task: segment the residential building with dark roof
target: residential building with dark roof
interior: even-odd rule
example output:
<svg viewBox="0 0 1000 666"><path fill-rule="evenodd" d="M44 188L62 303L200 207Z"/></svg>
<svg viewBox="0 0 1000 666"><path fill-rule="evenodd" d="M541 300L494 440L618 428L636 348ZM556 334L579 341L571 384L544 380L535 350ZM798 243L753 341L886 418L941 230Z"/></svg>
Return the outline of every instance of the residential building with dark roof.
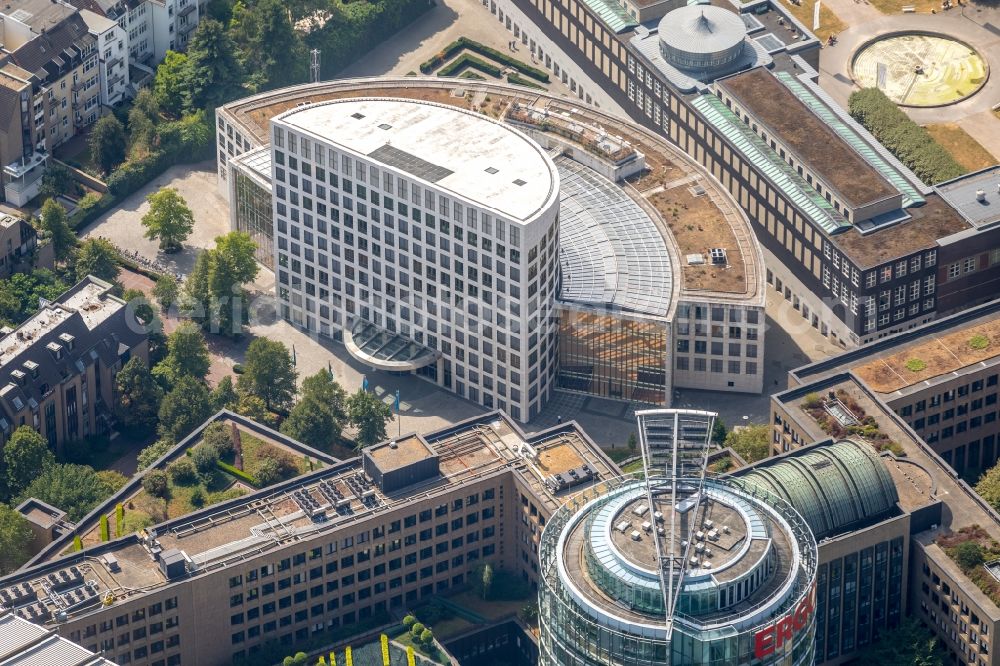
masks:
<svg viewBox="0 0 1000 666"><path fill-rule="evenodd" d="M767 282L814 328L847 348L896 333L992 298L1000 285L1000 265L990 253L1000 247L1000 216L988 206L971 221L954 197L968 199L981 188L992 198L1000 196L994 174L981 175L989 183L966 187L956 183L942 184L944 191L922 182L861 127L818 86L819 41L779 3L765 0L737 5L723 0L644 2L629 0L570 0L561 6L545 0L483 0L483 4L541 66L547 68L586 103L617 102L634 120L660 132L708 169L729 191L747 213L764 252ZM584 88L586 78L604 90Z"/></svg>
<svg viewBox="0 0 1000 666"><path fill-rule="evenodd" d="M15 429L26 425L34 428L44 436L55 451L63 453L73 441L108 432L113 423L116 400L115 375L134 355L148 361L148 341L145 329L125 302L109 293L112 285L89 276L13 330L5 329L0 340L0 443L6 442Z"/></svg>

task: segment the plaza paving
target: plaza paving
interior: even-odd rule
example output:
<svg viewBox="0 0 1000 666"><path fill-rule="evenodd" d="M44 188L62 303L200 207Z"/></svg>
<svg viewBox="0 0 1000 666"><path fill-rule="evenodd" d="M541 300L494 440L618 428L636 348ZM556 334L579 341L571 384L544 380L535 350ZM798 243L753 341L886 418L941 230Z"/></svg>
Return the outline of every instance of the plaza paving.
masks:
<svg viewBox="0 0 1000 666"><path fill-rule="evenodd" d="M327 367L350 393L357 390L367 377L369 388L391 405L398 389L401 397L401 423L394 418L389 432L427 432L483 412L482 408L414 376L398 376L373 370L354 360L340 344L310 334L275 318L272 297L275 276L263 267L252 288L256 318L240 341L211 335L208 340L213 359L209 380L213 383L232 372L233 365L242 363L247 345L258 335L282 341L293 350L300 379ZM214 246L213 239L229 231L228 206L216 190L214 164L208 163L193 167L175 167L88 228L84 236L105 236L125 248L137 250L143 256L161 261L184 275L190 271L198 250ZM718 411L728 425L746 422L767 422L770 392L785 386L787 370L839 350L806 323L776 292L768 291L768 313L764 363L765 395L756 395L698 391L679 391L677 405ZM634 407L621 402L573 394L557 393L540 415L526 428L535 430L576 419L601 446L623 445L635 427ZM148 208L144 196L160 187L176 187L194 212L195 230L180 253L163 256L155 242L144 239L140 219ZM152 283L134 273L125 273L126 286L149 290ZM167 321L168 332L176 323Z"/></svg>
<svg viewBox="0 0 1000 666"><path fill-rule="evenodd" d="M880 15L877 11L866 20L855 23L838 35L838 43L831 47L823 47L820 59L820 85L846 110L849 95L858 88L852 79L851 62L855 52L863 45L878 37L891 33L905 31L921 31L938 33L964 41L976 50L991 70L996 71L1000 63L1000 8L967 4L959 10L935 14L914 14ZM906 112L916 123L956 122L988 151L1000 160L1000 121L990 111L1000 98L1000 80L992 75L979 92L952 105L935 108L906 108ZM845 4L849 0L837 0Z"/></svg>

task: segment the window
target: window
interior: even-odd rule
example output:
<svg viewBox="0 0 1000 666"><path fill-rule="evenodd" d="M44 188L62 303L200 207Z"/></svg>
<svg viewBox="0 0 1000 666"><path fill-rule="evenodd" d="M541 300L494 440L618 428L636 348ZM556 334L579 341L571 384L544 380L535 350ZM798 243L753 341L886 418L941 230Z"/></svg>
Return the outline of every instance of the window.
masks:
<svg viewBox="0 0 1000 666"><path fill-rule="evenodd" d="M965 259L963 267L963 273L970 273L975 271L977 267L977 257L971 257Z"/></svg>

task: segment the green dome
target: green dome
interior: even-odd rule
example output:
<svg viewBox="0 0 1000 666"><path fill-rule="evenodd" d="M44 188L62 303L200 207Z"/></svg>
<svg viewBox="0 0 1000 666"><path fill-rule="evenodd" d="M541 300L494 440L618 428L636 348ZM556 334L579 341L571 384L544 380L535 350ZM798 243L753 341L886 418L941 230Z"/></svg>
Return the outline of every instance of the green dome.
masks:
<svg viewBox="0 0 1000 666"><path fill-rule="evenodd" d="M785 499L801 514L811 528L817 540L844 531L861 522L873 522L891 513L898 499L895 485L886 467L869 445L845 440L828 446L818 447L801 455L792 455L772 464L757 468L741 477L744 482L756 485Z"/></svg>

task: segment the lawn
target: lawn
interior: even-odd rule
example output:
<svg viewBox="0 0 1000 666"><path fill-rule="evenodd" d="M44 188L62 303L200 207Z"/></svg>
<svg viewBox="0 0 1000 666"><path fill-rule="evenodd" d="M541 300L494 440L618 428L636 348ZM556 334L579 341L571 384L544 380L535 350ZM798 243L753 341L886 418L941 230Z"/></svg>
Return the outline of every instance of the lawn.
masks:
<svg viewBox="0 0 1000 666"><path fill-rule="evenodd" d="M436 646L432 644L429 649L421 644L412 640L411 635L408 630L404 630L403 632L389 638L405 647L412 646L416 654L423 656L431 660L435 663L441 664L445 663L446 657L443 656Z"/></svg>
<svg viewBox="0 0 1000 666"><path fill-rule="evenodd" d="M270 458L288 459L296 468L298 474L321 468L323 464L317 460L303 456L292 455L289 451L279 448L241 430L240 437L243 455L243 471L256 478L256 472L262 460ZM297 474L288 474L281 480L286 480ZM224 461L233 465L233 460L229 459Z"/></svg>
<svg viewBox="0 0 1000 666"><path fill-rule="evenodd" d="M947 150L960 165L969 171L975 171L995 165L998 160L964 130L955 123L938 123L925 126L931 136Z"/></svg>
<svg viewBox="0 0 1000 666"><path fill-rule="evenodd" d="M849 27L825 4L821 4L820 13L820 28L813 32L821 41L825 41L831 34L835 35ZM813 24L815 0L802 0L800 4L793 4L787 0L782 0L785 7L800 21L805 25L807 29L812 30Z"/></svg>

